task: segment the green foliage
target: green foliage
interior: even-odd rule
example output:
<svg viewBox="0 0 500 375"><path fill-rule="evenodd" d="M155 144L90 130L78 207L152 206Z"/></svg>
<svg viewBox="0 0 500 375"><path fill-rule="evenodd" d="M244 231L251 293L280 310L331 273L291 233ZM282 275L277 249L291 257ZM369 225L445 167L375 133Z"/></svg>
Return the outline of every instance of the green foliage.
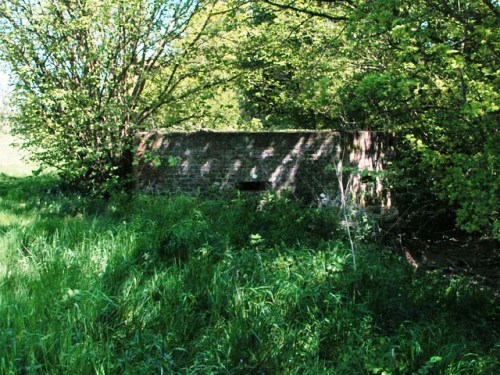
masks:
<svg viewBox="0 0 500 375"><path fill-rule="evenodd" d="M373 1L362 5L355 16L362 26L352 26L349 36L358 38L360 44L353 45L352 54L360 63L353 80L341 90L346 107L347 116L374 129L395 130L412 141L407 149L402 145L401 154L406 175L413 189L419 185L421 192L418 205L432 207L437 200L448 201L451 207L456 207L457 225L463 229L497 236L499 202L497 198L499 182L498 172L498 112L499 108L497 59L493 56L498 53L498 6L487 2L401 2ZM435 196L426 200L427 191Z"/></svg>
<svg viewBox="0 0 500 375"><path fill-rule="evenodd" d="M443 181L445 187L441 193L446 198L459 206L457 213L457 222L463 229L473 232L491 233L500 240L500 200L500 177L497 172L500 168L500 160L498 156L498 148L492 149L487 144L484 151L473 155L455 154L445 173Z"/></svg>
<svg viewBox="0 0 500 375"><path fill-rule="evenodd" d="M350 2L312 1L276 1L261 1L253 16L252 36L246 40L241 66L247 73L241 87L243 91L242 109L247 116L257 118L264 126L279 127L343 128L394 131L404 140L406 136L413 141L401 146L400 152L399 177L393 182L402 191L418 190L403 211L414 203L428 213L439 202L440 207L448 207L449 217L455 214L457 224L460 228L498 238L499 217L498 188L498 116L500 107L498 63L500 19L498 3L486 1L389 1L385 0ZM421 223L428 220L422 215Z"/></svg>
<svg viewBox="0 0 500 375"><path fill-rule="evenodd" d="M151 128L160 110L166 107L170 108L171 115L181 121L178 108L184 106L187 99L221 82L219 78L205 76L205 82L197 82L194 78L216 67L216 60L212 58L210 67L199 62L208 51L204 47L205 39L215 31L208 27L217 2L179 1L108 0L70 1L37 1L11 0L0 4L0 58L7 62L14 79L15 90L13 99L16 106L13 129L27 141L22 145L30 150L32 157L46 166L54 168L67 180L97 193L113 190L115 186L126 185L131 176L136 132Z"/></svg>
<svg viewBox="0 0 500 375"><path fill-rule="evenodd" d="M213 373L410 374L490 374L498 371L498 306L491 292L465 278L444 279L437 273L415 272L390 252L367 246L358 251L358 270L354 273L348 246L339 235L338 219L326 217L316 209L272 197L259 209L259 202L239 198L215 201L186 197L138 196L133 199L118 195L105 202L67 192L52 177L17 179L0 175L0 373Z"/></svg>
<svg viewBox="0 0 500 375"><path fill-rule="evenodd" d="M239 96L239 105L244 119L258 121L266 128L330 128L334 108L332 104L337 86L345 72L346 59L337 53L337 48L342 47L338 39L343 27L329 24L320 19L316 19L295 13L277 11L272 7L256 2L247 12L247 26L251 31L237 49L239 67L243 73L238 82Z"/></svg>
<svg viewBox="0 0 500 375"><path fill-rule="evenodd" d="M436 206L447 208L446 218L454 217L459 228L499 238L498 118L500 107L498 62L500 22L498 1L393 0L331 1L295 0L227 1L93 0L83 1L9 0L0 5L0 52L15 78L17 111L15 127L36 159L59 170L67 180L82 184L99 193L126 184L131 175L136 132L156 127L194 129L205 128L260 129L264 128L363 129L396 132L407 142L400 146L396 187L410 195L400 200L402 213L414 205L422 208L421 224Z"/></svg>

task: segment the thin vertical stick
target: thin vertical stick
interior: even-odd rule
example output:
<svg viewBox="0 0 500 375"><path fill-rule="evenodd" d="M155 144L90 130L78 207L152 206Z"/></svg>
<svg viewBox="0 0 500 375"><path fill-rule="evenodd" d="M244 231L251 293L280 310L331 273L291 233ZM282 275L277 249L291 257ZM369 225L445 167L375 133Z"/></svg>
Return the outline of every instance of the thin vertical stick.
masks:
<svg viewBox="0 0 500 375"><path fill-rule="evenodd" d="M341 157L337 164L335 164L336 173L339 186L340 195L341 201L341 208L343 213L345 224L347 229L347 233L350 244L353 261L353 267L356 272L357 268L355 249L355 245L351 235L350 226L347 214L346 201L346 197L343 184L343 151ZM348 184L345 188L347 189Z"/></svg>

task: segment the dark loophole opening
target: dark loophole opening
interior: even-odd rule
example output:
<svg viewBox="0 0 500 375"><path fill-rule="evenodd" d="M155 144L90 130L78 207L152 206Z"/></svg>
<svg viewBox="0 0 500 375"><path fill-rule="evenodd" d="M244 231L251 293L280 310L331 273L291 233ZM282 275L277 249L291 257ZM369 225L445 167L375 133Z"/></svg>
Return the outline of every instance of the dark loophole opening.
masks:
<svg viewBox="0 0 500 375"><path fill-rule="evenodd" d="M237 182L236 184L236 188L240 191L262 191L267 190L269 184L265 181L246 181L244 182Z"/></svg>
<svg viewBox="0 0 500 375"><path fill-rule="evenodd" d="M369 175L365 175L361 177L361 182L364 183L372 183L376 181L376 180L375 176Z"/></svg>

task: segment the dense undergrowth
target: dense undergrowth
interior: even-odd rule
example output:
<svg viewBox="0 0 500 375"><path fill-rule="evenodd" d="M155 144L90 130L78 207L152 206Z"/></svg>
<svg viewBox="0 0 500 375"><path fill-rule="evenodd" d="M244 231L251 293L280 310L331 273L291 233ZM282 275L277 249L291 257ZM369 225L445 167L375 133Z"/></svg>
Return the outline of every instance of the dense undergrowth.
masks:
<svg viewBox="0 0 500 375"><path fill-rule="evenodd" d="M107 202L95 202L64 191L49 177L16 179L0 175L0 374L92 374L208 373L259 374L289 373L332 374L496 374L499 351L498 310L491 292L465 278L445 279L439 274L413 270L391 252L365 242L358 247L358 271L353 270L351 256L335 211L304 207L297 203L271 197L264 203L235 196L222 200L156 196L116 197Z"/></svg>

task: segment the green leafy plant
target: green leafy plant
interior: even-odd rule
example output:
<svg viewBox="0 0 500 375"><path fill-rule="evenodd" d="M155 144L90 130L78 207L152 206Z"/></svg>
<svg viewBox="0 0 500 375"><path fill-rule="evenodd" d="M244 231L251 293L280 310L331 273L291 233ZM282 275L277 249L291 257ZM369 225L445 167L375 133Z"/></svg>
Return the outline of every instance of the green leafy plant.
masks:
<svg viewBox="0 0 500 375"><path fill-rule="evenodd" d="M202 83L194 80L208 69L216 68L220 62L212 59L210 68L196 62L208 52L204 47L205 39L215 31L209 27L211 17L224 9L215 9L217 1L125 1L119 0L93 1L3 1L0 7L0 58L7 63L14 80L13 102L16 108L12 121L14 131L25 140L23 147L31 150L31 157L47 167L57 170L68 181L98 194L119 187L130 187L137 132L151 129L155 116L168 106L173 116L192 96L228 80L206 76Z"/></svg>
<svg viewBox="0 0 500 375"><path fill-rule="evenodd" d="M440 272L416 272L391 251L359 242L357 250L357 271L353 271L350 247L337 220L314 208L275 198L269 206L259 207L259 200L236 198L221 200L203 200L198 198L137 195L133 197L117 196L105 201L94 198L80 199L77 193L57 187L58 180L48 176L20 179L1 175L0 184L0 373L44 372L89 373L198 373L209 372L349 374L495 373L498 366L498 305L493 292L467 277L443 278ZM321 235L324 224L333 230Z"/></svg>

